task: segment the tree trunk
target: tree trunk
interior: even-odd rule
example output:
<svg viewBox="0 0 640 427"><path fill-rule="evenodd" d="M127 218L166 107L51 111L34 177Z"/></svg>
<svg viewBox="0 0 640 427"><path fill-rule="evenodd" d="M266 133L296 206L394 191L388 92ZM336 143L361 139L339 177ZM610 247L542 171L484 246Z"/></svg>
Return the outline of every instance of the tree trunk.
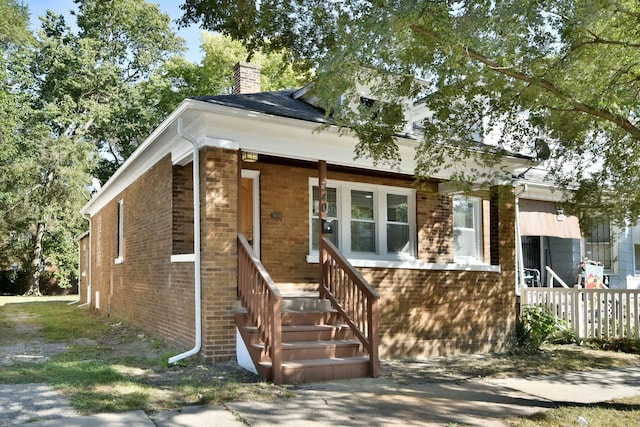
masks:
<svg viewBox="0 0 640 427"><path fill-rule="evenodd" d="M23 295L28 296L41 296L40 287L42 248L43 240L46 227L45 223L39 222L36 228L36 232L34 240L34 246L32 254L31 269L31 273L28 291Z"/></svg>
<svg viewBox="0 0 640 427"><path fill-rule="evenodd" d="M40 278L42 270L43 243L46 227L46 223L42 220L37 223L35 236L33 244L32 259L30 264L31 270L31 275L29 283L29 287L27 291L24 295L29 296L41 296L40 287ZM55 172L50 170L46 173L42 187L45 193L46 193L51 186L55 178Z"/></svg>

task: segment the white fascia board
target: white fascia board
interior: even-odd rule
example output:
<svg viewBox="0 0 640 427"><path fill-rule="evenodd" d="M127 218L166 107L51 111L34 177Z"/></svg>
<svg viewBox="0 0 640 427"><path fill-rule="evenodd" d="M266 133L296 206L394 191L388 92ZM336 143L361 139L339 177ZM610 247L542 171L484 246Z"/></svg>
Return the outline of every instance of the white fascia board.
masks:
<svg viewBox="0 0 640 427"><path fill-rule="evenodd" d="M82 214L93 215L119 194L133 182L143 173L172 151L172 149L179 146L180 139L177 134L176 127L176 121L178 117L182 116L191 108L189 100L185 100L158 126L132 154L116 171L112 176L81 210Z"/></svg>
<svg viewBox="0 0 640 427"><path fill-rule="evenodd" d="M85 237L90 235L90 231L88 230L84 232L76 237L75 240L79 242L81 240Z"/></svg>
<svg viewBox="0 0 640 427"><path fill-rule="evenodd" d="M396 138L401 160L397 168L382 164L375 165L371 159L355 158L354 153L358 140L352 133L341 132L333 126L320 130L320 124L311 122L244 111L224 111L226 117L222 119L225 126L219 127L220 120L219 111L210 111L203 118L207 134L206 139L229 140L236 141L240 149L257 153L301 160L315 161L323 160L336 165L405 174L413 176L416 168L415 151L419 144L417 140L400 137ZM508 157L495 169L504 168L509 177L514 169L530 164L529 160L515 157ZM454 170L444 170L432 177L439 179L449 179ZM469 163L468 170L478 165Z"/></svg>
<svg viewBox="0 0 640 427"><path fill-rule="evenodd" d="M400 164L396 168L385 165L374 165L371 159L354 158L354 151L358 140L353 134L341 132L334 126L319 131L320 123L276 116L188 99L180 104L147 138L82 209L81 213L92 215L97 212L166 155L171 154L173 164L187 164L190 160L192 147L177 134L177 120L181 117L186 123L184 131L195 138L203 146L211 146L234 150L252 151L261 154L311 161L323 160L336 165L405 174L413 176L416 167L415 150L419 142L413 139L398 137L397 142L401 158ZM510 170L529 164L526 159L505 158L505 165ZM449 179L452 171L444 171L432 177L439 179Z"/></svg>

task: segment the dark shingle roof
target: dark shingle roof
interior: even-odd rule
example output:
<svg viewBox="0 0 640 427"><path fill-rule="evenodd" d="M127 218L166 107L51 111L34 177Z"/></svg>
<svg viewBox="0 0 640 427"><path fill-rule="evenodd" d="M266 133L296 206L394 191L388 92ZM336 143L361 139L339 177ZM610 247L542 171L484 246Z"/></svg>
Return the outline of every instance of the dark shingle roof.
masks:
<svg viewBox="0 0 640 427"><path fill-rule="evenodd" d="M327 123L325 111L306 102L302 99L297 99L292 96L296 91L292 90L285 90L283 91L254 93L255 94L241 94L210 96L201 96L193 97L193 99L219 105L267 114L319 123Z"/></svg>

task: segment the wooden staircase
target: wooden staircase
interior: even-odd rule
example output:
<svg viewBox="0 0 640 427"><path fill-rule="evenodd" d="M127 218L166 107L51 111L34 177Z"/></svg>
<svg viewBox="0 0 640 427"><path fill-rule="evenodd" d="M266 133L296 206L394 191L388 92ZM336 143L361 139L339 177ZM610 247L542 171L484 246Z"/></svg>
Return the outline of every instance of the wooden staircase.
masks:
<svg viewBox="0 0 640 427"><path fill-rule="evenodd" d="M239 305L236 312L236 322L240 334L258 374L264 379L279 384L291 384L379 375L378 340L378 294L347 261L333 244L323 236L320 242L320 261L321 277L318 294L312 297L283 297L266 270L254 253L243 235L238 234L238 293Z"/></svg>
<svg viewBox="0 0 640 427"><path fill-rule="evenodd" d="M359 340L355 337L349 326L341 321L337 311L332 309L329 301L311 297L285 297L282 302L281 323L282 338L281 347L282 373L282 383L292 384L369 376L369 356L363 349ZM267 353L266 347L259 337L258 328L250 319L246 309L241 307L236 312L236 323L247 348L261 378L266 379L273 379L271 356Z"/></svg>

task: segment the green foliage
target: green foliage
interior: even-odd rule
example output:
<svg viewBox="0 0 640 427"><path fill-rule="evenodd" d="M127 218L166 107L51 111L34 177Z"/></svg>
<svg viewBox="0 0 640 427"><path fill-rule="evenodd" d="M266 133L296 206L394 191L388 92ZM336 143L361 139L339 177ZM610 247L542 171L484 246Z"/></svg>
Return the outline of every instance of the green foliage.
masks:
<svg viewBox="0 0 640 427"><path fill-rule="evenodd" d="M592 338L585 341L587 345L598 349L603 350L636 354L640 354L640 339L622 338Z"/></svg>
<svg viewBox="0 0 640 427"><path fill-rule="evenodd" d="M546 343L559 344L566 344L575 342L575 336L573 332L563 320L555 318L551 312L544 307L528 306L522 310L522 314L518 318L516 324L516 344L518 349L526 353L533 353L539 351L541 346Z"/></svg>
<svg viewBox="0 0 640 427"><path fill-rule="evenodd" d="M38 293L39 276L48 271L55 275L61 287L68 286L70 277L77 271L77 248L75 237L87 228L78 211L89 199L88 186L92 174L105 181L113 171L148 135L158 123L156 98L149 98L142 83L155 76L165 60L182 51L184 42L171 30L169 17L161 12L158 5L141 0L117 0L106 2L95 0L76 0L78 10L71 14L76 17L77 32L72 31L63 17L51 11L41 17L41 27L36 36L16 37L16 41L31 40L31 44L15 43L2 54L1 82L7 90L0 92L0 128L2 139L0 150L0 251L2 268L15 263L32 277L29 292ZM0 10L13 3L2 2ZM3 36L4 26L0 26L0 41Z"/></svg>
<svg viewBox="0 0 640 427"><path fill-rule="evenodd" d="M205 53L200 65L190 62L181 57L175 57L165 63L161 71L145 84L145 96L158 99L157 105L158 109L157 113L158 117L164 117L172 111L186 98L196 96L230 94L233 87L233 67L237 62L246 61L250 55L246 48L239 42L225 36L203 33L201 39L201 50ZM263 91L271 91L301 87L309 81L311 73L307 70L301 71L292 65L285 53L272 53L264 54L257 52L251 56L251 63L261 65L261 85Z"/></svg>
<svg viewBox="0 0 640 427"><path fill-rule="evenodd" d="M549 144L551 157L544 165L563 189L577 189L568 208L575 212L603 214L618 220L640 218L640 136L638 95L640 87L640 4L635 0L564 0L537 2L507 1L443 2L420 2L405 0L387 2L312 0L185 0L183 23L201 22L203 27L227 35L253 50L286 51L299 63L317 69L314 92L340 123L354 128L361 141L357 154L379 160L397 161L393 137L403 129L402 119L394 114L374 117L352 106L358 101L358 85L372 86L374 96L394 107L419 102L431 113L424 122L424 138L417 152L418 175L427 177L465 163L475 170L459 179L480 181L495 178L504 150L535 156L543 141ZM479 145L479 141L491 143L489 147ZM480 163L491 169L483 173ZM414 85L415 76L424 83Z"/></svg>
<svg viewBox="0 0 640 427"><path fill-rule="evenodd" d="M152 131L186 96L229 93L235 62L248 59L249 53L241 44L220 36L204 36L202 47L206 55L201 65L192 64L178 56L184 49L184 42L170 29L170 18L160 10L158 5L142 0L76 0L77 10L71 11L78 29L73 31L62 16L50 10L41 19L41 27L35 36L29 32L27 9L12 0L0 0L3 21L0 25L0 82L6 90L0 91L0 234L0 270L18 264L26 276L31 278L31 292L38 293L39 276L49 270L63 287L70 284L69 279L77 270L77 247L74 238L88 227L78 212L89 198L88 187L91 175L105 182L122 163ZM254 54L254 61L262 64L264 75L263 88L269 90L302 86L309 74L294 72L283 53L266 55Z"/></svg>
<svg viewBox="0 0 640 427"><path fill-rule="evenodd" d="M32 37L28 29L29 18L27 8L22 3L15 0L0 0L0 16L2 16L2 20L0 20L0 50L8 49L18 44L25 44L30 42Z"/></svg>

